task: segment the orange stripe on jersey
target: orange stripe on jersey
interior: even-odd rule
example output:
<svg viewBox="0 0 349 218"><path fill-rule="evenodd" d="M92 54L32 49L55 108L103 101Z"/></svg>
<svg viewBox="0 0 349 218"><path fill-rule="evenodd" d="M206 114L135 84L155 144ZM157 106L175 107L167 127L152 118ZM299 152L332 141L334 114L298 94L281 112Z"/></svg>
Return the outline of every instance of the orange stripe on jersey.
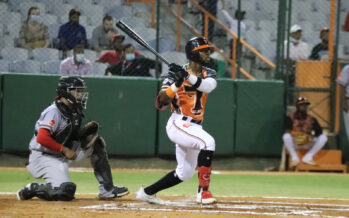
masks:
<svg viewBox="0 0 349 218"><path fill-rule="evenodd" d="M205 107L207 99L208 94L206 93L201 92L195 89L192 84L185 80L182 85L177 92L177 96L175 98L175 106L173 102L171 106L172 112L179 112L185 116L189 116L196 120L201 121L203 120ZM207 71L203 69L202 72L202 76L199 76L204 78L207 77ZM188 69L187 72L193 75L196 75ZM181 111L177 111L176 107L177 105L180 110Z"/></svg>

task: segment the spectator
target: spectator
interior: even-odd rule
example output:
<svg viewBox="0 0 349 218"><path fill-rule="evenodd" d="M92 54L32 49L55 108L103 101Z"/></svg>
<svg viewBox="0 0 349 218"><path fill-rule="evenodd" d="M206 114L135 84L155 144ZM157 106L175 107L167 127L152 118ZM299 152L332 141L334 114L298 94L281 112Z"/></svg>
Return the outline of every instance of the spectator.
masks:
<svg viewBox="0 0 349 218"><path fill-rule="evenodd" d="M326 27L325 27L320 30L320 37L321 41L319 44L315 45L313 49L309 58L310 59L314 60L318 60L323 59L327 57L328 59L328 49L329 33L329 29Z"/></svg>
<svg viewBox="0 0 349 218"><path fill-rule="evenodd" d="M344 31L349 31L349 13L348 11L346 17L345 22L343 28Z"/></svg>
<svg viewBox="0 0 349 218"><path fill-rule="evenodd" d="M84 47L81 45L76 45L73 51L73 56L67 58L61 62L60 67L60 73L66 75L68 74L73 75L71 74L80 75L91 75L92 73L92 65L89 59L84 58Z"/></svg>
<svg viewBox="0 0 349 218"><path fill-rule="evenodd" d="M80 11L77 9L71 9L69 13L69 20L67 23L62 25L59 29L58 38L60 41L60 48L65 54L67 50L69 50L73 49L76 45L80 45L85 46L87 41L85 28L81 25L80 26L79 21Z"/></svg>
<svg viewBox="0 0 349 218"><path fill-rule="evenodd" d="M217 6L218 0L199 0L199 4L211 14L216 17L217 11ZM208 27L208 37L207 37L210 42L212 42L213 38L214 30L214 22L210 19L209 18ZM204 35L205 31L205 13L202 13L202 35ZM225 2L226 1L222 0L222 4L225 5Z"/></svg>
<svg viewBox="0 0 349 218"><path fill-rule="evenodd" d="M21 28L19 36L22 49L23 48L30 49L41 48L45 48L49 47L50 43L50 38L48 30L48 28L41 20L39 7L31 7L28 11L27 18L25 22L23 24Z"/></svg>
<svg viewBox="0 0 349 218"><path fill-rule="evenodd" d="M110 66L119 63L122 59L123 42L125 38L125 36L124 35L116 34L114 34L112 38L113 38L113 46L114 50L112 51L108 51L101 55L97 61L98 62L104 63L108 63ZM137 56L141 55L136 50L135 55Z"/></svg>
<svg viewBox="0 0 349 218"><path fill-rule="evenodd" d="M349 65L346 65L342 70L336 81L339 84L341 97L341 101L343 113L343 115L347 136L349 139L349 115L348 111L349 107Z"/></svg>
<svg viewBox="0 0 349 218"><path fill-rule="evenodd" d="M289 70L288 80L288 84L291 88L295 86L295 80L296 62L302 60L307 60L310 55L310 52L309 45L301 40L302 36L302 30L300 26L296 24L291 27L290 32L289 54L289 58L286 61L287 66ZM288 97L288 104L294 104L294 94L289 92ZM288 42L287 39L284 43L285 47L285 51L284 55L286 59L287 56L287 46Z"/></svg>
<svg viewBox="0 0 349 218"><path fill-rule="evenodd" d="M135 49L133 45L131 44L127 44L126 46L125 44L122 54L123 60L118 63L108 67L106 70L106 75L112 76L110 75L132 76L151 76L149 72L150 69L155 69L156 65L157 62L153 60L140 56L136 57L135 53ZM161 70L161 65L162 64L158 63L159 69L160 72Z"/></svg>
<svg viewBox="0 0 349 218"><path fill-rule="evenodd" d="M230 26L230 30L236 34L237 36L238 34L238 22L240 22L240 26L241 38L244 38L246 27L245 23L243 21L244 17L246 12L237 10L235 12L235 19L232 17L231 16L225 8L225 5L223 5L223 9L222 12L226 20L229 22ZM230 56L232 59L233 41L233 37L229 34L227 34L227 37L229 41L230 45Z"/></svg>
<svg viewBox="0 0 349 218"><path fill-rule="evenodd" d="M297 149L310 149L302 159L302 162L311 165L316 165L313 158L316 153L323 148L327 141L327 136L323 134L322 129L317 120L317 119L307 113L308 107L310 104L306 97L299 97L296 102L296 112L289 115L286 120L286 130L283 136L283 141L285 146L287 150L291 156L291 167L294 167L301 162L296 152Z"/></svg>
<svg viewBox="0 0 349 218"><path fill-rule="evenodd" d="M289 57L292 61L307 60L310 55L310 52L309 45L301 40L302 36L302 30L300 26L296 24L291 27L290 34L289 56ZM287 49L285 49L285 56L286 58L287 53ZM285 41L285 48L287 47L287 41Z"/></svg>
<svg viewBox="0 0 349 218"><path fill-rule="evenodd" d="M116 29L113 26L113 20L111 16L107 15L105 15L103 19L103 23L99 26L94 29L92 35L92 37L93 49L99 52L103 50L111 50L112 48L112 38L115 33L116 33Z"/></svg>

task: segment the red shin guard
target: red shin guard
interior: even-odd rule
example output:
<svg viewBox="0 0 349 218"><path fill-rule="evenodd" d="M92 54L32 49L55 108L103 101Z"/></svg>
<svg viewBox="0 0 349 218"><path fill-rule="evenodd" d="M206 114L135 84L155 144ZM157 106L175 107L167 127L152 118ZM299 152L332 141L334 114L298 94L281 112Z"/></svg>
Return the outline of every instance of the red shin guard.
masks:
<svg viewBox="0 0 349 218"><path fill-rule="evenodd" d="M210 178L212 167L212 166L209 167L201 166L199 168L198 166L199 182L199 186L202 188L208 188L210 183Z"/></svg>

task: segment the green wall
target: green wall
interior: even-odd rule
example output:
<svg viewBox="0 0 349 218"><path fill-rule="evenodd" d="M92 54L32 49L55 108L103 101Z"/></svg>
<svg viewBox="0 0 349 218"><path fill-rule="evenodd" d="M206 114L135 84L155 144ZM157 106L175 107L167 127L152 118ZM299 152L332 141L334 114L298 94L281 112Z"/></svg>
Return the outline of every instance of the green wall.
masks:
<svg viewBox="0 0 349 218"><path fill-rule="evenodd" d="M86 116L85 121L96 120L101 124L100 134L106 139L109 154L118 155L148 156L157 155L173 155L175 150L173 143L169 141L165 129L166 123L170 115L169 109L165 111L157 111L154 106L155 99L159 88L162 81L157 79L126 77L86 77L89 93L88 108L85 112ZM216 155L225 155L276 156L280 155L284 108L282 99L284 87L282 82L246 81L234 81L227 79L219 79L217 88L208 97L203 128L216 139ZM59 77L52 75L4 74L0 77L2 94L2 105L1 140L0 147L5 152L27 151L29 142L32 136L35 123L43 109L52 103L55 94L55 90Z"/></svg>

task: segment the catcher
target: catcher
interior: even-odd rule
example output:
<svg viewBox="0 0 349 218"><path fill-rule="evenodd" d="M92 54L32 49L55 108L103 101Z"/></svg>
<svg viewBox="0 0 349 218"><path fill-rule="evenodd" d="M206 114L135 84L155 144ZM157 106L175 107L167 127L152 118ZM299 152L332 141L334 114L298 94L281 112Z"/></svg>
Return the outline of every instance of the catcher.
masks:
<svg viewBox="0 0 349 218"><path fill-rule="evenodd" d="M283 135L283 141L285 146L287 150L291 156L291 167L294 167L300 163L300 160L296 152L297 149L310 149L302 159L302 162L308 164L312 165L316 165L316 162L314 162L313 158L316 153L323 148L327 141L327 136L322 132L322 128L318 123L317 119L307 113L309 104L307 98L303 97L299 97L296 102L296 112L287 116L286 121L286 131Z"/></svg>
<svg viewBox="0 0 349 218"><path fill-rule="evenodd" d="M35 124L34 134L29 145L30 152L29 161L27 168L33 177L45 179L46 183L42 184L34 183L29 184L18 191L17 196L18 200L28 200L34 197L49 201L69 201L74 199L76 185L70 181L68 169L69 165L73 160L77 161L89 156L93 168L95 176L99 183L99 199L110 199L123 196L129 193L127 187L119 187L114 185L110 167L106 151L106 144L103 138L98 135L99 124L94 121L88 123L81 128L81 124L84 117L82 112L86 107L88 97L87 88L83 79L77 76L64 76L60 78L56 91L57 95L54 102L42 112L40 117Z"/></svg>

